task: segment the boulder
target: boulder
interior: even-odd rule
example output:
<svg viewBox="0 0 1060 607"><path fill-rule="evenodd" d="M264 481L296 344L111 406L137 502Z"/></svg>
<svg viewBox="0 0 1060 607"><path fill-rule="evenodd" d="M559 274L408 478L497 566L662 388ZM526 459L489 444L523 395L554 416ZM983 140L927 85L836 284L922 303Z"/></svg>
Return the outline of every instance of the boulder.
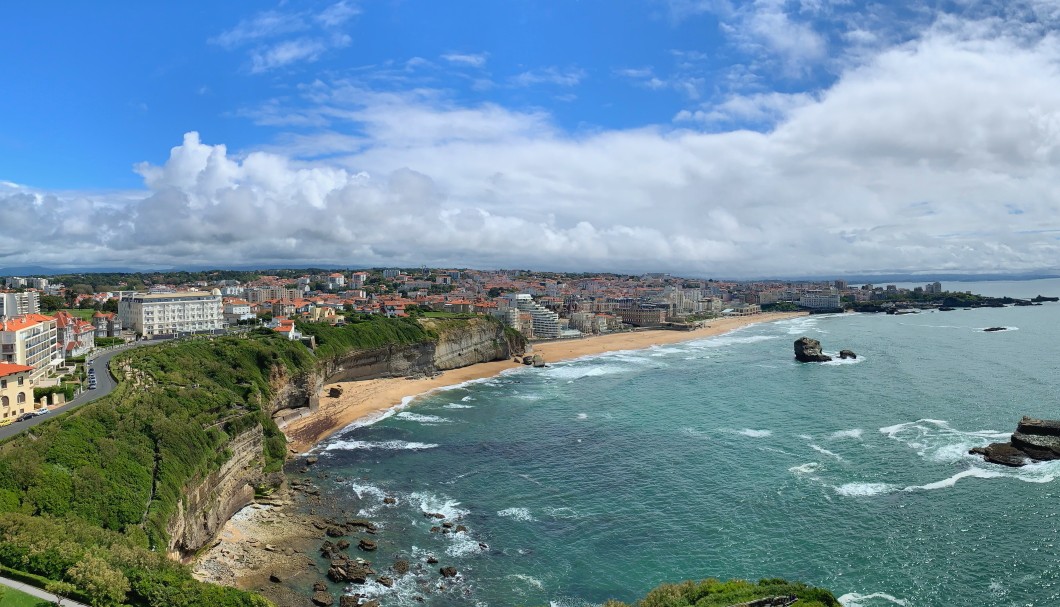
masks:
<svg viewBox="0 0 1060 607"><path fill-rule="evenodd" d="M283 578L280 574L276 573L272 573L269 577L269 581L273 583L281 583L283 582Z"/></svg>
<svg viewBox="0 0 1060 607"><path fill-rule="evenodd" d="M841 359L857 359L857 354L850 350L845 349L841 350L839 354Z"/></svg>
<svg viewBox="0 0 1060 607"><path fill-rule="evenodd" d="M396 504L397 501L395 497L388 496L383 499L384 504L391 505Z"/></svg>
<svg viewBox="0 0 1060 607"><path fill-rule="evenodd" d="M313 588L314 592L327 591L327 586L325 582L320 581L314 582Z"/></svg>
<svg viewBox="0 0 1060 607"><path fill-rule="evenodd" d="M983 330L985 332L993 332L1004 331L1008 329L1005 327L991 327Z"/></svg>
<svg viewBox="0 0 1060 607"><path fill-rule="evenodd" d="M316 456L310 456L306 458L306 464L308 465L312 465L317 463L318 461L318 457Z"/></svg>
<svg viewBox="0 0 1060 607"><path fill-rule="evenodd" d="M375 579L378 583L388 588L393 587L394 583L391 577L384 576L380 576Z"/></svg>
<svg viewBox="0 0 1060 607"><path fill-rule="evenodd" d="M398 574L401 575L407 574L410 569L410 565L409 562L405 560L400 559L396 560L392 567L393 571Z"/></svg>
<svg viewBox="0 0 1060 607"><path fill-rule="evenodd" d="M329 607L334 604L334 597L330 593L319 591L313 594L311 599L314 604L323 607Z"/></svg>
<svg viewBox="0 0 1060 607"><path fill-rule="evenodd" d="M358 546L361 550L366 551L373 551L377 549L377 545L374 541L366 539L360 539Z"/></svg>
<svg viewBox="0 0 1060 607"><path fill-rule="evenodd" d="M439 562L437 558L432 555L429 555L425 561L429 564L436 564Z"/></svg>
<svg viewBox="0 0 1060 607"><path fill-rule="evenodd" d="M360 598L355 596L349 595L345 595L339 598L339 607L358 607L361 605Z"/></svg>
<svg viewBox="0 0 1060 607"><path fill-rule="evenodd" d="M458 572L457 572L456 568L451 566L442 567L439 571L443 578L452 578L456 576Z"/></svg>
<svg viewBox="0 0 1060 607"><path fill-rule="evenodd" d="M541 354L535 354L533 357L533 367L541 368L547 366L545 359Z"/></svg>
<svg viewBox="0 0 1060 607"><path fill-rule="evenodd" d="M343 550L347 549L351 545L349 541L345 539L343 539L339 541L336 545L338 549Z"/></svg>
<svg viewBox="0 0 1060 607"><path fill-rule="evenodd" d="M798 362L824 362L831 361L832 357L822 354L821 345L819 341L806 337L800 337L794 344L795 357Z"/></svg>
<svg viewBox="0 0 1060 607"><path fill-rule="evenodd" d="M332 398L336 398L340 397L343 393L343 388L336 386L334 386L329 389L328 396Z"/></svg>

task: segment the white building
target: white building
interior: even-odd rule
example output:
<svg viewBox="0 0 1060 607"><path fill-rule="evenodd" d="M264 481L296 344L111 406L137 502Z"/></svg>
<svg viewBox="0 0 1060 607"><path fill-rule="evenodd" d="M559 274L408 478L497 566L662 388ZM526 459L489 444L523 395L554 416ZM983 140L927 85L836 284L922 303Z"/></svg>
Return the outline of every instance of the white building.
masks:
<svg viewBox="0 0 1060 607"><path fill-rule="evenodd" d="M838 293L827 293L819 291L808 291L802 295L799 301L799 305L803 307L818 309L835 308L841 307L840 296Z"/></svg>
<svg viewBox="0 0 1060 607"><path fill-rule="evenodd" d="M25 291L23 292L0 292L0 318L31 314L40 314L39 295L37 291Z"/></svg>
<svg viewBox="0 0 1060 607"><path fill-rule="evenodd" d="M31 381L36 382L50 371L52 367L62 361L57 345L57 330L55 318L36 314L30 314L10 318L0 322L0 361L33 367L30 375Z"/></svg>
<svg viewBox="0 0 1060 607"><path fill-rule="evenodd" d="M530 314L534 337L547 339L560 337L559 315L535 302L531 295L524 293L519 294L511 294L507 296L511 307Z"/></svg>
<svg viewBox="0 0 1060 607"><path fill-rule="evenodd" d="M223 301L223 319L230 325L235 325L241 321L256 319L256 315L252 311L251 305L248 301L236 298L225 298Z"/></svg>
<svg viewBox="0 0 1060 607"><path fill-rule="evenodd" d="M119 302L119 316L124 327L146 337L152 337L156 335L171 335L186 332L212 331L224 328L222 298L219 289L212 292L187 292L156 294L145 294L139 293L123 299Z"/></svg>

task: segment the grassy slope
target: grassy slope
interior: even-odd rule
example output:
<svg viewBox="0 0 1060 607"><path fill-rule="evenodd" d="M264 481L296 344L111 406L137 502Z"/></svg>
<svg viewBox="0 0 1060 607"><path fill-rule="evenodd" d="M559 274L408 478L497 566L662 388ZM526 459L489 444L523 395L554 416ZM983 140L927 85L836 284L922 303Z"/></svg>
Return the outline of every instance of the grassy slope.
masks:
<svg viewBox="0 0 1060 607"><path fill-rule="evenodd" d="M755 582L740 580L731 580L724 582L713 579L699 581L689 581L677 584L667 584L654 589L643 599L636 603L636 607L725 607L767 597L794 595L798 597L797 607L839 607L840 604L831 593L826 590L779 579L766 579ZM615 601L610 601L603 607L629 607L628 605Z"/></svg>

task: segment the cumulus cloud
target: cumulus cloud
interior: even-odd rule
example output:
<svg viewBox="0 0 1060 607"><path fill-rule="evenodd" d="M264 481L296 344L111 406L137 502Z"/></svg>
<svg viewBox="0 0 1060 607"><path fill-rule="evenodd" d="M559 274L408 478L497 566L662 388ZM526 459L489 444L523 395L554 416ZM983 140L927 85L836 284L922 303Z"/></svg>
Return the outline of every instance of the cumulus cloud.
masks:
<svg viewBox="0 0 1060 607"><path fill-rule="evenodd" d="M378 93L351 82L315 82L301 88L298 128L269 150L235 154L190 132L163 163L137 165L147 190L137 195L72 195L32 191L24 186L0 183L0 215L0 264L53 263L59 258L103 265L259 264L410 264L632 271L660 270L712 276L782 276L909 271L984 272L1056 270L1060 244L1060 189L1056 188L1056 167L1060 161L1060 37L1050 32L1028 33L1020 20L1006 22L991 18L969 22L941 19L916 39L887 48L856 67L847 68L831 87L809 96L760 95L726 99L714 109L724 115L763 116L774 125L761 131L658 127L568 134L542 111L517 111L493 104L461 105L432 90ZM287 109L280 102L268 108L274 121ZM315 158L318 148L336 152L325 161Z"/></svg>

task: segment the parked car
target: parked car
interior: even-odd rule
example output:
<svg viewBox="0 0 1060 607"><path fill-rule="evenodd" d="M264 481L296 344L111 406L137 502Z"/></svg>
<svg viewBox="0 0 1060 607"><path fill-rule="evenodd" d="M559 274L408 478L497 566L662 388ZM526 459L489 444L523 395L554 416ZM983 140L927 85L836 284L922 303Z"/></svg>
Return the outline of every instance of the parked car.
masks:
<svg viewBox="0 0 1060 607"><path fill-rule="evenodd" d="M36 415L32 412L22 413L16 420L17 422L25 421L34 417Z"/></svg>
<svg viewBox="0 0 1060 607"><path fill-rule="evenodd" d="M46 407L44 407L34 412L34 416L41 416L49 413L51 411Z"/></svg>

